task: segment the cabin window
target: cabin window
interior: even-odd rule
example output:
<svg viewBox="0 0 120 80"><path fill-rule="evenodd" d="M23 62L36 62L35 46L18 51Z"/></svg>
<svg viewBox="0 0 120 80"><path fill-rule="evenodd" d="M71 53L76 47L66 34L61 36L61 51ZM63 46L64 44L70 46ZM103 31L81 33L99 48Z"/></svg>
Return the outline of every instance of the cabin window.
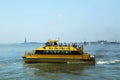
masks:
<svg viewBox="0 0 120 80"><path fill-rule="evenodd" d="M73 51L65 50L67 51L57 50L37 50L36 49L35 54L66 54L64 55L68 54L69 56L69 54L76 55L80 54L78 55L83 54L77 51Z"/></svg>
<svg viewBox="0 0 120 80"><path fill-rule="evenodd" d="M75 54L81 54L77 51L73 51L70 53L74 55Z"/></svg>
<svg viewBox="0 0 120 80"><path fill-rule="evenodd" d="M53 53L52 49L50 52L49 50L49 54L53 54Z"/></svg>
<svg viewBox="0 0 120 80"><path fill-rule="evenodd" d="M41 50L37 50L36 49L35 54L40 54L45 53Z"/></svg>

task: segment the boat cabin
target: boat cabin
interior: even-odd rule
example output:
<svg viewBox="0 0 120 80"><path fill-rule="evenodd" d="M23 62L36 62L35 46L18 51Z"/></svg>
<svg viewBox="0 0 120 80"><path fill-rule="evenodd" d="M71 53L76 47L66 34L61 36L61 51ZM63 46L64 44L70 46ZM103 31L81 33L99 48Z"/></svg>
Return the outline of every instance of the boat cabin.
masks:
<svg viewBox="0 0 120 80"><path fill-rule="evenodd" d="M82 47L78 47L80 46L76 44L77 43L71 44L63 43L65 44L62 43L58 43L60 44L56 43L59 41L57 40L48 40L45 44L45 46L41 47L35 49L35 54L58 54L71 55L81 55L83 52L83 48Z"/></svg>

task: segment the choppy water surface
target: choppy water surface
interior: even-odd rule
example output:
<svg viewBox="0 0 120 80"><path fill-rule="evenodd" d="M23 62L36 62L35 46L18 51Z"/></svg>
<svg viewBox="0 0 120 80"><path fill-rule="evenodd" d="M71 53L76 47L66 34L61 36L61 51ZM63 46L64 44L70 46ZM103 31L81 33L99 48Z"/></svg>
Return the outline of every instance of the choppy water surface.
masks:
<svg viewBox="0 0 120 80"><path fill-rule="evenodd" d="M22 56L25 51L28 51L37 47L41 46L41 44L0 44L0 80L94 80L119 80L120 78L120 44L89 44L84 46L84 50L89 53L95 55L96 59L96 65L90 65L72 64L61 64L45 63L27 64L25 64L22 60Z"/></svg>

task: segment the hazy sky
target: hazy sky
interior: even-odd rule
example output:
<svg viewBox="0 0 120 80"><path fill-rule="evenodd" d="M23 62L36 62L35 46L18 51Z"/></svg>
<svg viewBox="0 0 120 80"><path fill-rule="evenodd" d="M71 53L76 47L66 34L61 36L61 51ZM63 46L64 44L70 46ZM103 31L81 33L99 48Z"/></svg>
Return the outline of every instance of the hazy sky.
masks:
<svg viewBox="0 0 120 80"><path fill-rule="evenodd" d="M120 40L120 0L0 0L0 43L10 43L23 42L25 38L26 37L28 41L32 41L43 42L49 39L56 39L60 38L61 41L87 41L104 40L108 40L112 41L116 40Z"/></svg>

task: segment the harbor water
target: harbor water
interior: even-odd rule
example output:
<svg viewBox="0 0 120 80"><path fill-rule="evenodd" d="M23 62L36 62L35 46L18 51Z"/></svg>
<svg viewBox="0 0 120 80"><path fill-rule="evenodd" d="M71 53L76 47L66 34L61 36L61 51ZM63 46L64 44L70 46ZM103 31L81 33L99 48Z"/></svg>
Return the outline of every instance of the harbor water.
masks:
<svg viewBox="0 0 120 80"><path fill-rule="evenodd" d="M24 63L22 57L25 51L28 51L34 49L34 48L42 46L44 44L0 44L0 80L120 80L120 44L90 44L84 45L84 51L89 53L95 55L96 59L96 64L94 65L87 65L76 63L67 64L51 63L36 63L28 64Z"/></svg>

